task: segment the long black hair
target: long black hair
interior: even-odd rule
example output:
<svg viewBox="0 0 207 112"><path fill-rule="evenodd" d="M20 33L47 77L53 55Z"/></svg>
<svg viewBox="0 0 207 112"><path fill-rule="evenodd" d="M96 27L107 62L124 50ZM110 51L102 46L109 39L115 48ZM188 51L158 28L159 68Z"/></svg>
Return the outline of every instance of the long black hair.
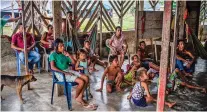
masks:
<svg viewBox="0 0 207 112"><path fill-rule="evenodd" d="M63 43L63 40L59 38L58 38L56 39L55 39L54 43L53 47L54 46L55 51L56 53L58 49L58 45L61 43Z"/></svg>

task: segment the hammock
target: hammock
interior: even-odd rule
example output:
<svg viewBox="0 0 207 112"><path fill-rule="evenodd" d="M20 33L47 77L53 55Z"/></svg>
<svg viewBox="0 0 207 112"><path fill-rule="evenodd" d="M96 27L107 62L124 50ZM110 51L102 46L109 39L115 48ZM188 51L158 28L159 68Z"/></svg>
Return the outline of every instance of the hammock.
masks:
<svg viewBox="0 0 207 112"><path fill-rule="evenodd" d="M188 26L188 32L190 43L191 41L194 47L195 52L203 59L207 59L207 51L205 50L203 45L202 44L199 40L197 36L196 36L194 32L192 32L192 31Z"/></svg>

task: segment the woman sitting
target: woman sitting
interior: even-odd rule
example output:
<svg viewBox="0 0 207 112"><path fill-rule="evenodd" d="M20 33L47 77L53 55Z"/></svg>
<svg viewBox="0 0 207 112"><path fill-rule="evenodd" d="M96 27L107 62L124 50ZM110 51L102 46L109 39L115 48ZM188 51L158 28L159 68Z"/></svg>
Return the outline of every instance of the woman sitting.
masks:
<svg viewBox="0 0 207 112"><path fill-rule="evenodd" d="M78 83L77 88L76 86L76 91L75 100L84 106L88 106L87 102L83 100L83 97L84 91L86 88L88 84L89 80L88 76L84 75L80 75L79 72L74 71L70 70L69 69L69 65L70 63L75 64L75 62L73 58L68 52L64 51L64 45L62 40L58 38L54 41L55 52L51 53L49 59L51 67L51 69L57 71L55 75L59 81L63 81L63 76L58 73L57 72L60 72L65 74L66 81L69 82L74 82Z"/></svg>
<svg viewBox="0 0 207 112"><path fill-rule="evenodd" d="M45 32L42 36L40 42L44 45L42 46L46 49L46 53L49 54L50 54L50 52L54 50L52 44L54 42L53 33L53 26L51 25L49 25L47 26L48 32Z"/></svg>
<svg viewBox="0 0 207 112"><path fill-rule="evenodd" d="M120 67L122 67L124 60L124 55L126 52L128 46L125 38L123 34L122 35L122 30L120 26L116 27L116 33L111 37L110 41L111 51L113 55L121 55L120 63ZM126 45L124 49L123 50L123 45Z"/></svg>

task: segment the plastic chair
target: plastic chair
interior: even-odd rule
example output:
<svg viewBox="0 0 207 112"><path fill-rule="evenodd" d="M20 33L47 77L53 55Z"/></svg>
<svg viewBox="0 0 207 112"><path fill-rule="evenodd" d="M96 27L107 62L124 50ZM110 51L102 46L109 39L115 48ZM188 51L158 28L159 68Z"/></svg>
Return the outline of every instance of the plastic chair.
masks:
<svg viewBox="0 0 207 112"><path fill-rule="evenodd" d="M40 44L39 45L43 50L44 54L43 55L42 62L42 66L45 70L45 71L49 72L48 66L49 68L48 64L48 60L49 54L47 54L46 49L46 48L41 45L40 42L36 42Z"/></svg>
<svg viewBox="0 0 207 112"><path fill-rule="evenodd" d="M110 64L109 61L110 56L112 56L111 50L111 46L109 44L110 39L107 39L105 45L106 43L106 45L110 50L109 49L108 61L109 65ZM130 55L128 51L128 48L127 51L125 55L127 55L129 64L130 64ZM120 62L120 59L119 60Z"/></svg>
<svg viewBox="0 0 207 112"><path fill-rule="evenodd" d="M71 95L72 91L72 87L78 85L76 82L67 82L65 76L65 74L60 72L55 71L51 69L50 63L49 63L48 63L50 71L52 72L53 82L52 89L51 104L53 104L54 89L55 84L63 85L64 87L64 92L66 96L67 100L68 108L70 110L72 110L72 93ZM58 81L58 80L55 75L55 73L58 73L62 75L63 79L63 81ZM88 100L88 93L86 88L86 100ZM49 58L48 57L48 62L49 62Z"/></svg>
<svg viewBox="0 0 207 112"><path fill-rule="evenodd" d="M17 50L14 50L16 55L17 69L17 75L20 76L21 76L21 60L19 59L19 55ZM40 63L40 59L37 63L38 67L38 69L39 75L41 70ZM35 47L34 50L39 53L39 51L37 47Z"/></svg>

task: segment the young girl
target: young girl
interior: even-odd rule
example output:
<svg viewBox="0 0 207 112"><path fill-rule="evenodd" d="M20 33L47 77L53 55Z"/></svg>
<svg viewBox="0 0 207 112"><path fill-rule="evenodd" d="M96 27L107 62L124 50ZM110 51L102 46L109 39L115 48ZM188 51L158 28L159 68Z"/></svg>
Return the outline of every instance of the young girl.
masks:
<svg viewBox="0 0 207 112"><path fill-rule="evenodd" d="M156 99L152 97L149 91L149 87L148 86L147 81L149 78L147 74L147 70L143 68L141 68L140 70L139 68L138 75L139 75L138 78L139 81L136 83L131 93L130 94L130 98L131 96L132 100L136 106L146 107L147 105L147 103L156 102ZM171 108L173 106L177 103L174 102L172 103L168 102L165 102L166 105ZM144 95L144 93L145 91L147 95Z"/></svg>
<svg viewBox="0 0 207 112"><path fill-rule="evenodd" d="M78 52L78 59L75 66L75 70L82 72L81 73L81 75L86 74L88 77L90 73L89 74L89 70L90 60L87 60L87 53L84 49L80 49ZM90 91L90 82L88 86L89 97L93 98L91 97L93 97Z"/></svg>
<svg viewBox="0 0 207 112"><path fill-rule="evenodd" d="M127 73L126 74L125 76L124 74L124 81L123 85L125 83L130 85L134 85L134 79L133 81L134 77L135 79L136 69L137 71L140 66L140 61L138 56L137 55L133 55L132 58L133 61L128 69Z"/></svg>

